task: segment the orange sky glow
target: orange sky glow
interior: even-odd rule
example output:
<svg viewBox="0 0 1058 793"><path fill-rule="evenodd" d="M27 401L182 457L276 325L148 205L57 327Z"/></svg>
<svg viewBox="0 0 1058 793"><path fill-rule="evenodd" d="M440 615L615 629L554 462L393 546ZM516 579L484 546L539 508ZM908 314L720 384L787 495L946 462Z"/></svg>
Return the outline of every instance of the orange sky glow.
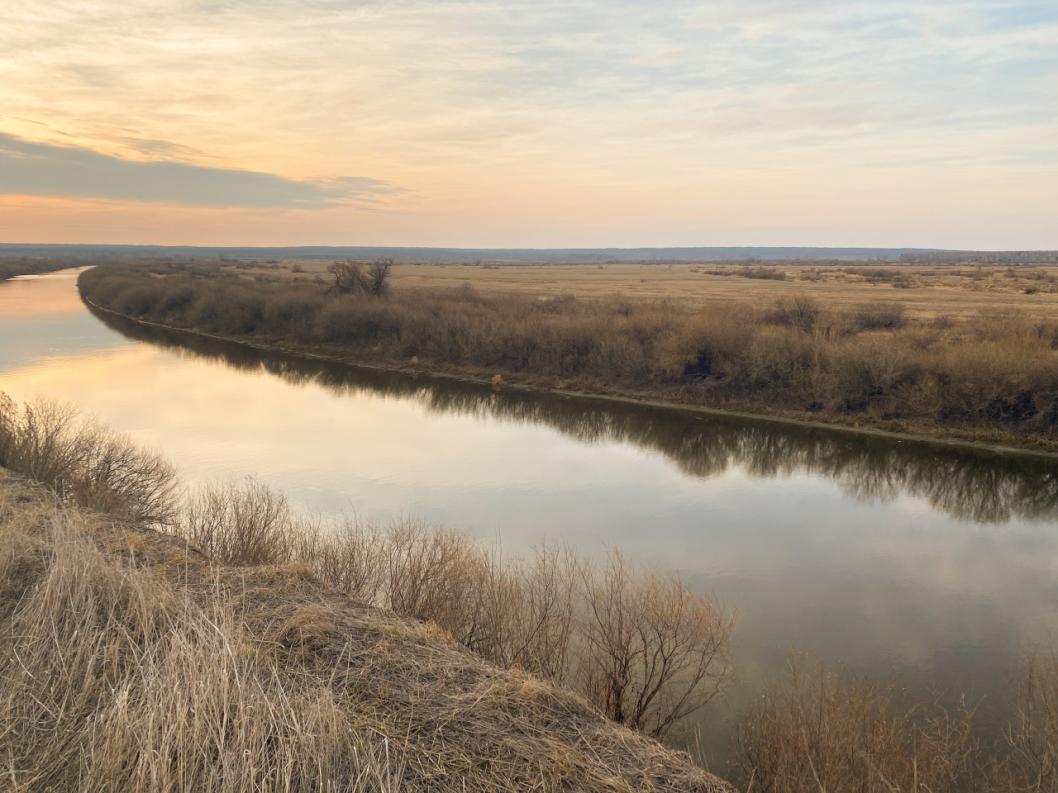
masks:
<svg viewBox="0 0 1058 793"><path fill-rule="evenodd" d="M90 0L32 5L0 1L0 242L433 245L503 247L721 245L855 245L1058 249L1058 8L1049 0L852 3L827 0L518 2L514 0L365 2L349 0Z"/></svg>

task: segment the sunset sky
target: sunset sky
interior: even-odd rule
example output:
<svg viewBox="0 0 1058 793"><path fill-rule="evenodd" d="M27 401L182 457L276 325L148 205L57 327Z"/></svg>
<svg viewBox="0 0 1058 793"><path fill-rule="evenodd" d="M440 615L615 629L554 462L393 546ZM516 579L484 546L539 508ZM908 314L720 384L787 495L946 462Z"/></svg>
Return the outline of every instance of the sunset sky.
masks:
<svg viewBox="0 0 1058 793"><path fill-rule="evenodd" d="M870 2L823 0L605 1L281 0L0 0L0 242L113 242L207 244L370 244L468 246L868 245L979 248L1058 248L1058 3L1053 0Z"/></svg>

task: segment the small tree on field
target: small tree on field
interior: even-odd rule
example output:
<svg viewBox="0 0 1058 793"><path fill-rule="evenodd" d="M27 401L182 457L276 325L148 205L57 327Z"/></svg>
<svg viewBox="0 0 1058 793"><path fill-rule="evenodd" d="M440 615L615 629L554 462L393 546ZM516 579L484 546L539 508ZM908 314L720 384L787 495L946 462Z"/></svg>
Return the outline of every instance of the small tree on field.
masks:
<svg viewBox="0 0 1058 793"><path fill-rule="evenodd" d="M388 280L393 263L393 259L379 259L368 265L367 272L367 290L372 296L381 297L388 293L389 289Z"/></svg>
<svg viewBox="0 0 1058 793"><path fill-rule="evenodd" d="M343 262L334 262L328 267L328 271L332 276L334 281L329 291L341 294L360 294L367 291L367 279L360 264L350 259Z"/></svg>

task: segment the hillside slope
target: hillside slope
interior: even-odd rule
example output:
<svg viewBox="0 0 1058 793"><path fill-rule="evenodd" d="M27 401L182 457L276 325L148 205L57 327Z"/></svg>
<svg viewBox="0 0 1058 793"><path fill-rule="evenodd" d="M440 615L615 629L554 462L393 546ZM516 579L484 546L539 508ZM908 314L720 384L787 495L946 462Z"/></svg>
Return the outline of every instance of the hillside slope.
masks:
<svg viewBox="0 0 1058 793"><path fill-rule="evenodd" d="M16 790L319 791L728 791L727 785L697 768L686 756L608 721L582 699L519 672L499 670L452 645L438 630L359 605L326 589L304 567L222 567L171 537L56 504L48 493L0 469L0 748L6 782Z"/></svg>

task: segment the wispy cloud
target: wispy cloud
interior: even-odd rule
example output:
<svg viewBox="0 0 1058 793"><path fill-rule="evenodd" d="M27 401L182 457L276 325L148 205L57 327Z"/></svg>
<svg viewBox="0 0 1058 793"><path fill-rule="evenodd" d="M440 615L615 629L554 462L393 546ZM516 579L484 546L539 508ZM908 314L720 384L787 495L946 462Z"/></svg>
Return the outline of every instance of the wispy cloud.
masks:
<svg viewBox="0 0 1058 793"><path fill-rule="evenodd" d="M628 241L640 244L766 241L745 229L779 228L784 242L818 242L799 214L848 229L842 240L874 239L888 244L1029 245L1024 229L1040 227L1031 244L1058 243L1043 227L1058 208L1058 11L1055 0L336 0L85 0L35 4L0 0L0 131L51 145L80 147L119 161L203 168L232 189L227 201L254 195L258 206L317 206L378 199L401 214L376 241L506 244ZM937 206L931 222L966 240L930 236L921 208L907 200L910 186ZM318 175L368 174L385 181L321 182ZM848 201L848 192L871 184L870 209ZM86 194L88 166L79 165L81 194ZM355 227L349 212L332 233ZM407 187L404 193L387 193L387 183ZM126 196L152 193L143 183Z"/></svg>
<svg viewBox="0 0 1058 793"><path fill-rule="evenodd" d="M0 193L11 194L108 199L223 207L320 208L351 202L376 200L379 196L394 192L394 188L383 181L365 177L339 177L316 181L295 180L269 173L201 166L175 161L138 161L104 154L88 149L29 141L0 132ZM171 153L175 148L163 141L148 140L137 146L140 151Z"/></svg>

